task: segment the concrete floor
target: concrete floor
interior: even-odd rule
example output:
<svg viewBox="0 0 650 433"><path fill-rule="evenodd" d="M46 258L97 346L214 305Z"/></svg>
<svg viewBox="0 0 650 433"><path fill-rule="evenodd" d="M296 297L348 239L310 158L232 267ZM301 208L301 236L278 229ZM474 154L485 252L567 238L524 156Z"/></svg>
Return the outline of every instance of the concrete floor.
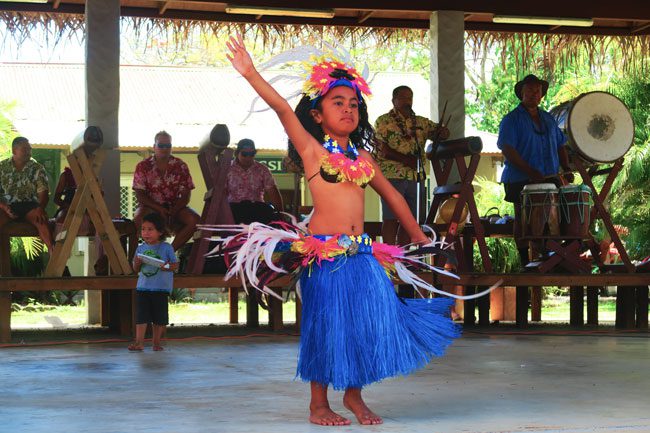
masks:
<svg viewBox="0 0 650 433"><path fill-rule="evenodd" d="M320 432L329 429L307 424L308 386L294 379L298 338L277 336L261 338L169 341L164 352L129 353L123 343L14 348L0 349L0 432L89 432L93 433L156 432L204 433L209 432ZM650 375L648 369L650 354L650 335L645 333L602 336L514 335L489 335L468 333L451 347L447 355L410 377L392 379L370 386L365 392L368 405L385 418L385 425L368 427L353 426L328 428L343 432L610 432L650 432ZM333 409L350 416L341 406L342 393L330 392Z"/></svg>

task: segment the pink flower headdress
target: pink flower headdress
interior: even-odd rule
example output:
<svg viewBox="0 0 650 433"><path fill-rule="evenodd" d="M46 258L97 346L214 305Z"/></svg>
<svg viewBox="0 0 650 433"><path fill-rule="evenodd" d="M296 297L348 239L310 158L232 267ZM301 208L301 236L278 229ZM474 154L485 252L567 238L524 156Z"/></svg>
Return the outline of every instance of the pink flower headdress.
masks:
<svg viewBox="0 0 650 433"><path fill-rule="evenodd" d="M302 72L288 73L278 75L268 80L271 85L282 82L294 84L303 83L302 87L287 95L283 94L284 99L290 100L299 96L304 93L314 100L323 95L332 88L341 85L345 85L356 90L360 97L362 96L369 97L371 93L368 83L369 70L366 63L360 73L354 66L349 51L342 47L332 45L322 41L323 49L312 46L300 46L277 55L257 67L260 72L287 65L299 65ZM252 101L249 113L267 111L269 106L256 110L256 104L260 100L259 96Z"/></svg>
<svg viewBox="0 0 650 433"><path fill-rule="evenodd" d="M352 66L331 56L323 56L317 57L312 57L309 62L302 62L309 64L306 67L307 76L303 86L303 92L313 100L323 96L332 88L339 85L343 85L355 89L360 96L370 96L371 92L367 82L363 76Z"/></svg>

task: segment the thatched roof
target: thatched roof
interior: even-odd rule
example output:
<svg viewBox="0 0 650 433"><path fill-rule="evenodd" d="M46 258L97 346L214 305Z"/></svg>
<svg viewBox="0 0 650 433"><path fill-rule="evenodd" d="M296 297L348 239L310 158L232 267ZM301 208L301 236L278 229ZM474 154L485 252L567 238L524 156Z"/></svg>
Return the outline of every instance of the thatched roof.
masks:
<svg viewBox="0 0 650 433"><path fill-rule="evenodd" d="M598 67L609 63L613 68L630 73L642 74L648 70L650 51L650 35L626 36L578 35L538 33L501 33L472 31L467 33L466 42L472 49L476 58L496 47L501 47L502 60L505 64L505 56L511 52L515 56L516 64L520 70L545 70L551 72L556 69L560 69L572 63L585 63Z"/></svg>
<svg viewBox="0 0 650 433"><path fill-rule="evenodd" d="M597 66L606 62L620 70L641 73L645 72L650 54L650 35L646 34L645 27L633 35L599 35L555 33L547 29L539 33L514 33L507 31L497 32L482 30L466 30L466 42L477 57L498 47L510 49L517 58L517 64L522 70L531 69L552 71L557 68L561 68L574 61L586 61ZM147 40L154 38L165 39L171 47L183 46L190 41L207 43L205 36L213 35L219 38L237 32L243 32L267 46L291 47L297 44L313 42L315 36L330 39L344 40L353 47L358 41L372 40L375 45L382 46L415 41L426 41L429 33L425 29L352 26L292 25L239 23L193 19L144 18L135 16L124 16L121 26L130 28ZM55 44L69 37L84 38L84 16L79 14L38 12L0 11L0 20L7 28L0 30L4 44L11 40L20 43L35 34L41 35L36 29L43 30L48 43ZM502 49L501 53L504 57L508 50Z"/></svg>

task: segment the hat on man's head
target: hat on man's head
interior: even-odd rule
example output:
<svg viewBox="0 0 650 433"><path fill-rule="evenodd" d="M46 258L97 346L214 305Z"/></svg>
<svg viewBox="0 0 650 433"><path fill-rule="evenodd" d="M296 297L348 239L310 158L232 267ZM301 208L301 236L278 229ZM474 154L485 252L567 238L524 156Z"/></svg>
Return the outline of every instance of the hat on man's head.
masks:
<svg viewBox="0 0 650 433"><path fill-rule="evenodd" d="M522 92L524 84L541 84L542 88L542 98L546 95L549 85L548 81L543 80L539 79L535 74L529 74L520 81L516 83L514 88L516 96L522 101Z"/></svg>
<svg viewBox="0 0 650 433"><path fill-rule="evenodd" d="M250 139L244 138L246 139L241 139L237 144L236 152L238 153L243 150L247 149L252 150L256 150L254 141Z"/></svg>

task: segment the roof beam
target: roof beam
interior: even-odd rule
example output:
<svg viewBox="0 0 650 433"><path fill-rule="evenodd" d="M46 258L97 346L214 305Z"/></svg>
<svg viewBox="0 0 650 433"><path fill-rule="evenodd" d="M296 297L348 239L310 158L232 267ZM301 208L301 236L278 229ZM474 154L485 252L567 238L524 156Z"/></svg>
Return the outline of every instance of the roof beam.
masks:
<svg viewBox="0 0 650 433"><path fill-rule="evenodd" d="M367 12L366 12L359 18L358 23L361 24L363 23L371 17L375 12L376 11L369 11Z"/></svg>
<svg viewBox="0 0 650 433"><path fill-rule="evenodd" d="M165 13L171 4L173 2L170 0L169 0L162 2L162 3L159 7L159 15L161 15L165 14Z"/></svg>
<svg viewBox="0 0 650 433"><path fill-rule="evenodd" d="M639 25L635 27L630 30L630 33L633 34L640 32L649 28L650 28L650 23L644 23L646 24Z"/></svg>
<svg viewBox="0 0 650 433"><path fill-rule="evenodd" d="M270 16L255 17L248 15L233 15L222 12L210 12L175 9L170 9L168 5L177 0L164 0L164 18L172 19L232 23L245 23L291 25L337 26L416 29L429 30L429 20L410 19L372 18L372 14L365 14L360 17L337 17L330 19ZM598 27L582 28L565 26L554 28L547 26L496 24L491 22L465 21L465 30L476 31L520 33L537 33L593 35L630 36L650 34L650 28L643 22L650 22L650 16L647 20L642 18L633 20L642 23L636 27ZM85 5L80 3L67 3L59 0L56 8L55 3L37 4L4 2L0 0L0 11L44 12L48 13L85 14ZM122 16L128 16L148 18L161 18L160 8L134 7L122 6L121 11ZM473 0L459 1L455 9L462 4L483 3L494 3L498 6L506 0L495 0L491 2ZM314 8L326 2L329 7L340 0L313 0L309 5ZM264 4L278 6L288 0L265 0ZM402 7L410 7L423 2L414 1L409 3L402 2ZM253 3L262 4L261 0L238 0L239 3ZM434 5L440 7L449 1L439 0ZM365 0L347 0L351 3L364 3ZM374 12L376 8L370 7L367 12ZM562 15L568 16L567 11L562 9ZM548 0L552 5L559 0ZM623 0L618 0L625 4L630 3ZM597 0L593 2L599 4Z"/></svg>
<svg viewBox="0 0 650 433"><path fill-rule="evenodd" d="M554 34L592 35L617 36L631 36L629 28L621 27L580 27L558 26L543 26L525 25L503 24L497 24L489 22L465 22L465 31L472 31L500 32L505 33L531 33Z"/></svg>
<svg viewBox="0 0 650 433"><path fill-rule="evenodd" d="M377 0L309 0L309 8L320 9L326 8L379 10L392 11L413 11L460 10L466 13L487 13L505 15L540 16L554 16L590 18L608 18L624 20L650 20L650 9L645 1L629 0L618 0L614 8L610 0L593 0L586 2L559 0L547 0L543 2L515 2L508 0L408 0L397 2L382 2L379 8ZM237 0L237 4L261 7L286 7L293 2L286 0Z"/></svg>

